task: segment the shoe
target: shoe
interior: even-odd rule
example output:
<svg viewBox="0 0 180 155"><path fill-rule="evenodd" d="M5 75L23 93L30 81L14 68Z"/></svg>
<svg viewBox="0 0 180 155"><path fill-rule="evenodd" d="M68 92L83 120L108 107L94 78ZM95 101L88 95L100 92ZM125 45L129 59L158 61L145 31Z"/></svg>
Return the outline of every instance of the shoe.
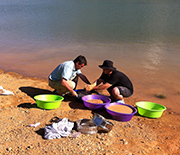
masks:
<svg viewBox="0 0 180 155"><path fill-rule="evenodd" d="M67 96L72 97L72 95L69 91L67 92L66 92L60 96L64 96L62 97Z"/></svg>
<svg viewBox="0 0 180 155"><path fill-rule="evenodd" d="M56 95L59 95L57 92L56 88L52 93Z"/></svg>
<svg viewBox="0 0 180 155"><path fill-rule="evenodd" d="M114 102L119 103L125 104L125 102L121 100L118 100Z"/></svg>

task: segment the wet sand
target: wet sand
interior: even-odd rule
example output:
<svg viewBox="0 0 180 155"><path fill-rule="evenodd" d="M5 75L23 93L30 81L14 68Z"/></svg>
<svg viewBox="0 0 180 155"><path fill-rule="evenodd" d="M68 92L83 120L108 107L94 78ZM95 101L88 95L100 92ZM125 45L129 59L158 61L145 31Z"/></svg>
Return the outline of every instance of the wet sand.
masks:
<svg viewBox="0 0 180 155"><path fill-rule="evenodd" d="M179 104L180 98L180 85L178 75L168 74L165 72L156 73L155 75L151 75L151 73L147 73L141 70L143 69L136 66L135 70L132 68L128 68L128 66L117 66L118 69L122 69L120 71L124 72L131 80L134 86L134 92L133 97L137 99L139 101L149 101L159 103L176 112L179 113L180 109L180 102ZM57 60L53 61L48 60L47 62L43 61L41 61L33 63L28 62L28 64L22 66L22 64L15 63L14 65L12 64L6 64L5 69L5 71L14 71L19 73L23 73L24 76L32 77L36 77L47 80L48 76L51 72L62 60L61 61ZM99 60L100 61L94 60L89 60L89 62L87 66L86 66L82 69L82 73L86 75L90 81L91 82L92 82L98 78L101 74L102 70L97 66L103 63ZM80 89L84 88L84 83L80 80L79 79L78 88ZM164 99L156 97L155 95L160 95L158 94L166 96ZM70 60L67 58L63 60ZM10 69L7 68L10 67Z"/></svg>

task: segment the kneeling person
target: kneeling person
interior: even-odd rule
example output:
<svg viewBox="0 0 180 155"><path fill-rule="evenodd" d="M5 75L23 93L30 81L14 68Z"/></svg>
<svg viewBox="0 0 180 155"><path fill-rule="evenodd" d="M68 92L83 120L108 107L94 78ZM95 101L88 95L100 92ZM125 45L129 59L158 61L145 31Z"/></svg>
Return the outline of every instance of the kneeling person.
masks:
<svg viewBox="0 0 180 155"><path fill-rule="evenodd" d="M115 100L124 100L124 97L130 97L133 93L133 87L132 83L128 77L123 73L115 69L117 68L113 67L113 62L109 60L105 60L103 63L103 65L99 65L99 67L103 69L103 71L99 79L98 79L91 85L87 85L86 88L87 91L94 90L100 90L107 89L110 94L112 99ZM102 83L104 84L101 84Z"/></svg>
<svg viewBox="0 0 180 155"><path fill-rule="evenodd" d="M78 96L76 92L74 91L77 85L78 79L79 76L86 84L90 84L89 80L86 77L86 76L81 73L81 68L87 65L87 61L85 57L81 55L80 55L72 61L68 61L64 62L55 68L53 72L49 75L49 86L53 88L58 94L63 95L69 92L74 96L76 97Z"/></svg>

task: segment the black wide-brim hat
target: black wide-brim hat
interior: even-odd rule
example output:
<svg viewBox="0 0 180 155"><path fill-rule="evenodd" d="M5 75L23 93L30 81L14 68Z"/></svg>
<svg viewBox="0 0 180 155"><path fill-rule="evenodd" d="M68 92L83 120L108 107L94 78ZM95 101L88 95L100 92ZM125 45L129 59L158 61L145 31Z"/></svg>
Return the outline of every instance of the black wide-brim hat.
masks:
<svg viewBox="0 0 180 155"><path fill-rule="evenodd" d="M110 60L104 60L103 64L98 66L103 69L111 69L113 71L117 70L115 69L117 68L113 67L113 62Z"/></svg>

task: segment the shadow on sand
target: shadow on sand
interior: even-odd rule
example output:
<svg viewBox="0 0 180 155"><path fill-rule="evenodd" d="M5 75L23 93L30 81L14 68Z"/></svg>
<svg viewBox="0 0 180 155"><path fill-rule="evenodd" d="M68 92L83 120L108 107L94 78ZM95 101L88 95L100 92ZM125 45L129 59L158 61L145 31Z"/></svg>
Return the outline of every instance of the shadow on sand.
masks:
<svg viewBox="0 0 180 155"><path fill-rule="evenodd" d="M70 108L75 109L77 109L88 110L88 109L84 104L82 100L75 98L74 98L70 100L69 104Z"/></svg>
<svg viewBox="0 0 180 155"><path fill-rule="evenodd" d="M34 99L34 96L42 94L52 94L54 93L48 90L38 88L30 87L21 87L18 89L25 93L33 99ZM30 104L32 103L22 103L17 106L19 107L31 109L29 108L38 108L36 103Z"/></svg>
<svg viewBox="0 0 180 155"><path fill-rule="evenodd" d="M35 99L33 98L37 95L44 94L50 94L59 95L54 92L44 89L37 88L33 87L28 87L30 86L27 87L20 87L19 89L23 92L25 93L33 99ZM88 110L84 105L82 101L83 100L80 100L70 95L66 95L62 97L64 97L64 101L63 99L64 102L69 102L69 106L73 109L79 109ZM22 103L17 106L19 107L31 109L29 108L38 108L36 103L30 104L32 103Z"/></svg>
<svg viewBox="0 0 180 155"><path fill-rule="evenodd" d="M27 94L29 96L34 99L34 96L42 94L53 94L53 92L49 91L49 90L37 88L31 87L20 87L19 89L23 92Z"/></svg>
<svg viewBox="0 0 180 155"><path fill-rule="evenodd" d="M25 93L33 99L34 99L34 96L42 94L56 94L53 92L48 90L32 87L20 87L19 89L23 92ZM72 96L66 95L65 97L64 95L64 100L62 101L68 102L69 100L69 106L73 109L78 109L87 110L91 110L86 107L81 99L78 99ZM104 107L104 109L96 110L92 110L92 114L94 115L96 113L101 115L107 119L111 119L110 115L109 115L105 109ZM38 108L36 103L30 104L32 103L22 103L17 106L19 107L31 109L29 108Z"/></svg>

